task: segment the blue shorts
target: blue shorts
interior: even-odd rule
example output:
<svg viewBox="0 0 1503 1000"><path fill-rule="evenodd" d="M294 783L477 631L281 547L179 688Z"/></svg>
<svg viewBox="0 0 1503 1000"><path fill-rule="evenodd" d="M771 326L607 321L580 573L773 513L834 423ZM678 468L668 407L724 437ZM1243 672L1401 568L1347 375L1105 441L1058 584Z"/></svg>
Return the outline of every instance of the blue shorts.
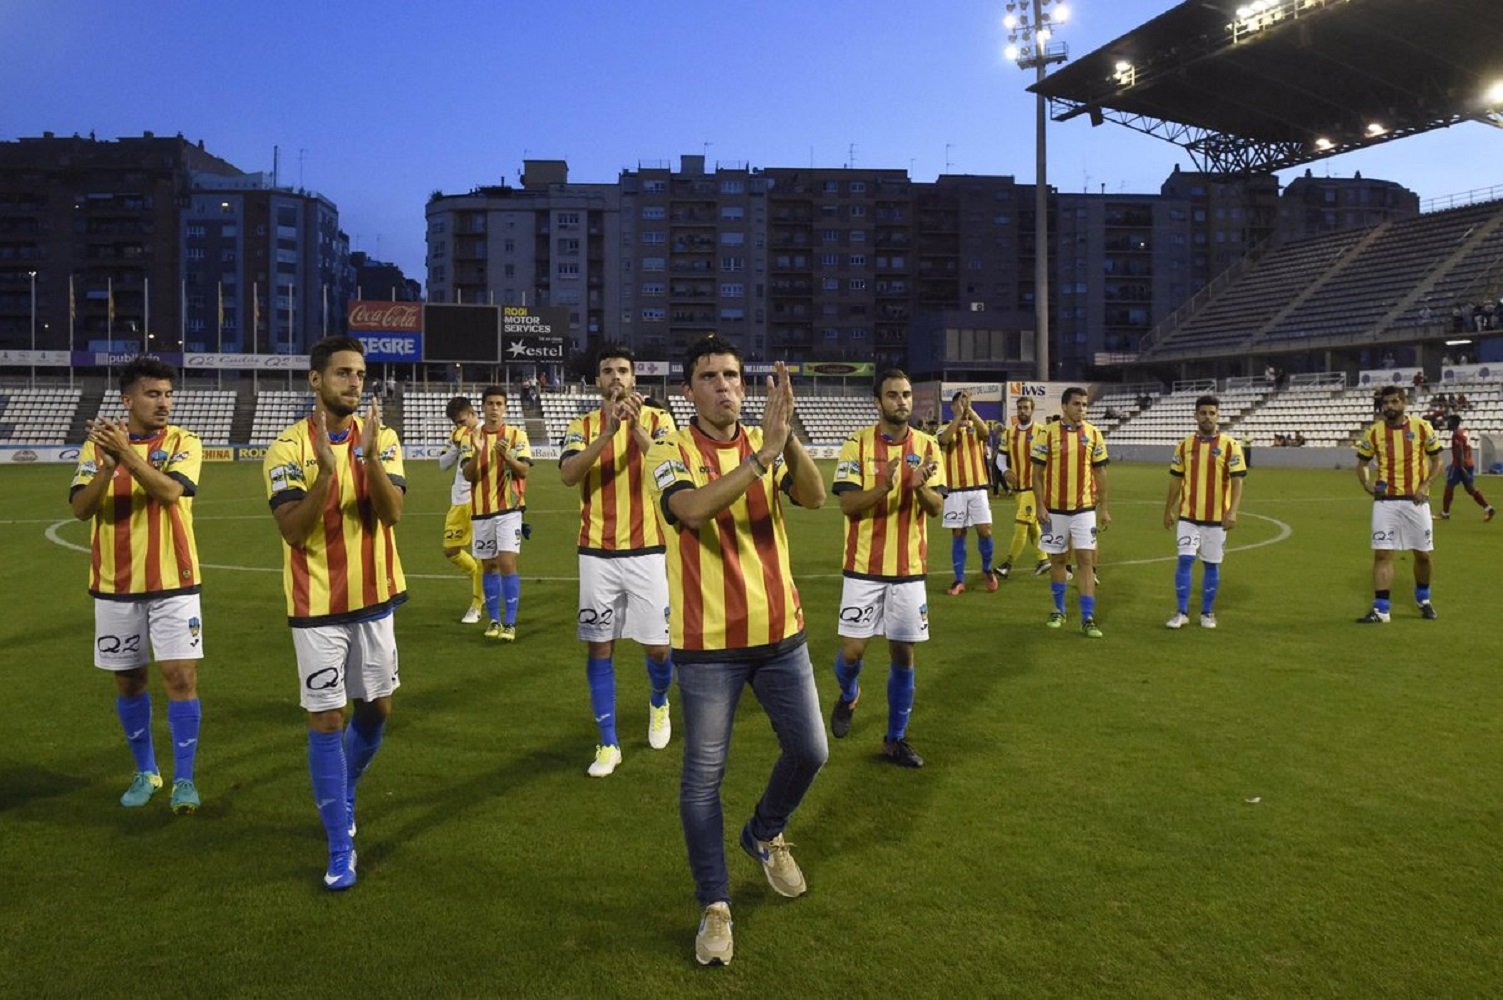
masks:
<svg viewBox="0 0 1503 1000"><path fill-rule="evenodd" d="M1461 485L1469 489L1473 487L1475 470L1454 464L1449 469L1446 482L1449 487Z"/></svg>

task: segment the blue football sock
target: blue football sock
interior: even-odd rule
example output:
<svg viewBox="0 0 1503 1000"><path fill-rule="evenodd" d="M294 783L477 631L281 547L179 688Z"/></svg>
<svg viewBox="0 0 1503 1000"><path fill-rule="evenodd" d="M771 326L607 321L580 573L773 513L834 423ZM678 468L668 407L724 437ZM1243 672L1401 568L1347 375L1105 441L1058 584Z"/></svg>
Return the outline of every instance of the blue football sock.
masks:
<svg viewBox="0 0 1503 1000"><path fill-rule="evenodd" d="M501 576L500 581L505 604L505 612L504 625L515 626L520 599L521 585L520 575L514 573Z"/></svg>
<svg viewBox="0 0 1503 1000"><path fill-rule="evenodd" d="M1055 611L1059 613L1064 613L1067 584L1063 582L1051 582L1051 590L1054 602Z"/></svg>
<svg viewBox="0 0 1503 1000"><path fill-rule="evenodd" d="M1206 615L1213 614L1214 604L1219 586L1219 578L1220 564L1204 563L1203 569L1201 614Z"/></svg>
<svg viewBox="0 0 1503 1000"><path fill-rule="evenodd" d="M193 780L201 720L201 704L198 698L188 700L178 701L169 700L167 712L170 733L173 742L174 780Z"/></svg>
<svg viewBox="0 0 1503 1000"><path fill-rule="evenodd" d="M992 570L992 566L994 551L994 539L990 536L982 537L978 536L978 548L982 563L982 568L984 572L988 573Z"/></svg>
<svg viewBox="0 0 1503 1000"><path fill-rule="evenodd" d="M672 681L673 671L673 662L670 654L660 663L653 660L650 656L646 657L646 664L650 685L650 703L652 707L659 708L668 703L667 694Z"/></svg>
<svg viewBox="0 0 1503 1000"><path fill-rule="evenodd" d="M1391 609L1390 590L1376 590L1373 605L1374 609L1383 613L1389 613Z"/></svg>
<svg viewBox="0 0 1503 1000"><path fill-rule="evenodd" d="M1417 603L1423 604L1429 601L1431 597L1431 590L1428 584L1416 585L1415 590L1415 598Z"/></svg>
<svg viewBox="0 0 1503 1000"><path fill-rule="evenodd" d="M587 678L592 712L599 732L601 746L614 746L618 744L615 726L615 685L613 663L612 659L589 657L587 661Z"/></svg>
<svg viewBox="0 0 1503 1000"><path fill-rule="evenodd" d="M1095 599L1093 595L1089 596L1082 594L1079 597L1079 606L1082 619L1090 619L1094 617Z"/></svg>
<svg viewBox="0 0 1503 1000"><path fill-rule="evenodd" d="M385 719L378 720L372 728L366 729L359 724L357 716L352 715L351 720L344 733L344 743L347 771L347 800L353 802L358 781L366 770L381 744L384 735Z"/></svg>
<svg viewBox="0 0 1503 1000"><path fill-rule="evenodd" d="M858 659L852 663L847 663L844 658L843 652L837 651L835 663L835 674L840 690L840 695L843 700L849 703L855 701L859 693L859 677L863 664L862 660Z"/></svg>
<svg viewBox="0 0 1503 1000"><path fill-rule="evenodd" d="M912 667L903 668L891 663L888 682L889 724L885 740L894 741L902 739L906 733L906 729L914 701L915 683L915 673Z"/></svg>
<svg viewBox="0 0 1503 1000"><path fill-rule="evenodd" d="M151 733L152 710L149 693L143 693L133 698L117 697L117 713L138 771L158 773Z"/></svg>
<svg viewBox="0 0 1503 1000"><path fill-rule="evenodd" d="M1188 615L1189 598L1192 586L1193 567L1195 560L1194 555L1180 555L1177 561L1174 579L1178 613Z"/></svg>
<svg viewBox="0 0 1503 1000"><path fill-rule="evenodd" d="M325 829L330 851L349 850L351 843L348 828L347 799L347 771L342 732L326 733L308 730L308 764L315 801L321 821Z"/></svg>
<svg viewBox="0 0 1503 1000"><path fill-rule="evenodd" d="M502 579L498 572L488 570L483 573L482 582L485 606L489 621L500 621L500 607L502 584Z"/></svg>
<svg viewBox="0 0 1503 1000"><path fill-rule="evenodd" d="M954 579L958 582L964 580L966 559L966 541L964 535L952 538L952 563L954 571Z"/></svg>

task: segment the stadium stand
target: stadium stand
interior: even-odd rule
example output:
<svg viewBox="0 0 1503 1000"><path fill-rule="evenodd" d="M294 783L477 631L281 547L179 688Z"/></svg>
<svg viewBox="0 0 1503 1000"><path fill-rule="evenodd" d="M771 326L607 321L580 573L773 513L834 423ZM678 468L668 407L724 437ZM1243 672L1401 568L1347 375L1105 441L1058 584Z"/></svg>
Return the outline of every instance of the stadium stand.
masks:
<svg viewBox="0 0 1503 1000"><path fill-rule="evenodd" d="M1267 252L1240 277L1174 326L1155 331L1142 357L1156 359L1202 355L1254 354L1330 344L1347 344L1393 329L1449 323L1450 308L1462 299L1495 294L1503 258L1503 202L1494 200L1385 223L1371 229L1343 232L1290 243Z"/></svg>
<svg viewBox="0 0 1503 1000"><path fill-rule="evenodd" d="M1107 433L1109 443L1140 445L1172 445L1185 437L1195 427L1195 400L1206 393L1219 397L1221 418L1224 427L1235 429L1244 416L1263 404L1269 390L1268 386L1248 386L1218 391L1214 383L1209 382L1178 387L1173 391L1158 397L1150 407L1136 413L1108 433L1103 425L1103 432Z"/></svg>
<svg viewBox="0 0 1503 1000"><path fill-rule="evenodd" d="M1238 437L1249 440L1254 447L1272 446L1276 433L1288 437L1297 433L1303 437L1307 447L1343 447L1351 444L1374 419L1374 395L1371 389L1346 389L1339 385L1294 385L1276 394L1261 407L1237 423L1233 429Z"/></svg>
<svg viewBox="0 0 1503 1000"><path fill-rule="evenodd" d="M231 428L235 412L236 394L233 390L183 390L174 391L173 402L172 423L197 433L205 444L222 445L231 443ZM97 418L119 418L125 415L118 395L107 392L98 409Z"/></svg>
<svg viewBox="0 0 1503 1000"><path fill-rule="evenodd" d="M809 443L815 445L840 445L853 433L873 423L875 419L875 408L871 396L800 396L797 401L796 414L803 427Z"/></svg>
<svg viewBox="0 0 1503 1000"><path fill-rule="evenodd" d="M1087 411L1087 420L1109 436L1123 424L1146 410L1139 404L1145 400L1150 404L1161 396L1161 390L1157 387L1131 387L1115 388L1103 394L1091 403ZM1116 416L1107 416L1110 411Z"/></svg>
<svg viewBox="0 0 1503 1000"><path fill-rule="evenodd" d="M70 427L82 397L82 389L59 387L29 387L0 390L0 444L19 445L66 445Z"/></svg>

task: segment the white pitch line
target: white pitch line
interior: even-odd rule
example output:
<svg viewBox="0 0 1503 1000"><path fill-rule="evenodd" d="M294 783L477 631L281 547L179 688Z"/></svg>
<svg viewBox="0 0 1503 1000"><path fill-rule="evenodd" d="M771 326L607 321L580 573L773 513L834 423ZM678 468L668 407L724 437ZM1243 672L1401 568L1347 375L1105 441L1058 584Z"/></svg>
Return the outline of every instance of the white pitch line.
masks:
<svg viewBox="0 0 1503 1000"><path fill-rule="evenodd" d="M1274 537L1245 545L1226 547L1227 552L1245 551L1279 543L1292 536L1293 530L1290 525L1272 517L1244 512L1241 516L1255 518L1277 525L1279 531ZM89 547L70 542L60 537L58 529L73 522L75 519L61 519L51 523L44 533L48 540L62 547L87 554L92 554ZM230 571L272 573L283 573L282 567L267 567L203 563L200 568ZM1129 566L1177 561L1177 555L1098 563L1098 567ZM449 574L404 573L407 579L461 581L463 577L458 572ZM535 576L523 573L525 579L544 582L577 582L579 576ZM842 579L844 573L798 573L798 579ZM947 576L951 570L934 570L928 576Z"/></svg>

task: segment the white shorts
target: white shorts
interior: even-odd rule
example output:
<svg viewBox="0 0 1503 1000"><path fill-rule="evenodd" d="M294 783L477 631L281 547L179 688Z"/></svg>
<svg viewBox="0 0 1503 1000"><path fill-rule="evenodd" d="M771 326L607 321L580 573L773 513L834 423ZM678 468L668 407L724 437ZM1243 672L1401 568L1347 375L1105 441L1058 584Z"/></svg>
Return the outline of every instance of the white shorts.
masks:
<svg viewBox="0 0 1503 1000"><path fill-rule="evenodd" d="M472 520L473 531L472 552L475 557L482 559L492 559L502 552L519 553L521 542L523 511L512 511L501 515Z"/></svg>
<svg viewBox="0 0 1503 1000"><path fill-rule="evenodd" d="M120 601L95 598L95 666L106 670L125 671L147 665L153 658L157 661L195 660L203 658L200 594L194 593L137 601ZM152 653L148 655L147 640Z"/></svg>
<svg viewBox="0 0 1503 1000"><path fill-rule="evenodd" d="M848 577L843 579L838 635L849 638L870 638L880 634L891 640L902 642L920 642L929 639L926 585L924 580L888 581L863 580Z"/></svg>
<svg viewBox="0 0 1503 1000"><path fill-rule="evenodd" d="M978 525L991 525L992 517L988 493L984 488L949 493L945 496L942 521L945 528L952 529L960 529Z"/></svg>
<svg viewBox="0 0 1503 1000"><path fill-rule="evenodd" d="M579 580L578 638L588 642L606 642L625 637L647 646L668 646L670 639L668 618L669 600L665 555L660 552L609 558L582 554L578 558Z"/></svg>
<svg viewBox="0 0 1503 1000"><path fill-rule="evenodd" d="M1177 551L1180 556L1199 556L1203 563L1218 564L1224 560L1226 529L1219 525L1204 525L1181 519L1177 525Z"/></svg>
<svg viewBox="0 0 1503 1000"><path fill-rule="evenodd" d="M1096 547L1097 528L1095 510L1072 513L1049 513L1049 526L1041 531L1039 545L1042 551L1051 555L1064 553L1071 547L1078 551L1093 551Z"/></svg>
<svg viewBox="0 0 1503 1000"><path fill-rule="evenodd" d="M1429 503L1418 504L1405 500L1374 501L1371 521L1373 550L1403 550L1428 552L1433 550L1433 521Z"/></svg>
<svg viewBox="0 0 1503 1000"><path fill-rule="evenodd" d="M351 698L366 701L391 695L400 685L398 674L398 654L394 634L394 613L373 621L292 628L300 681L300 705L309 712L341 710Z"/></svg>

